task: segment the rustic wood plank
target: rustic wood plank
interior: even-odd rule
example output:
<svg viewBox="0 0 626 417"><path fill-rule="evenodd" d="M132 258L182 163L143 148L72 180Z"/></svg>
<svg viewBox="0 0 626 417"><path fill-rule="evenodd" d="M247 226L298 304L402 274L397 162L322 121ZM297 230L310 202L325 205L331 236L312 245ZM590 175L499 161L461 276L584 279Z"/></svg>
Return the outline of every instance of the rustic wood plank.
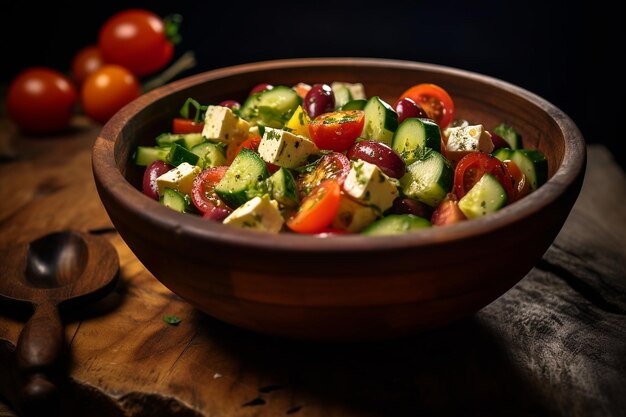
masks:
<svg viewBox="0 0 626 417"><path fill-rule="evenodd" d="M626 407L626 280L625 211L617 209L626 199L626 179L604 147L590 147L587 177L580 197L558 239L534 270L515 287L473 317L442 329L391 342L335 345L287 341L254 334L221 323L198 312L166 289L144 268L116 233L107 234L121 258L121 280L114 292L84 312L65 312L66 336L71 343L70 375L65 404L67 415L138 416L272 416L276 415L323 416L441 415L580 416L621 415ZM107 229L111 226L94 188L89 164L90 144L98 129L86 127L77 129L70 137L53 140L20 140L14 147L19 159L0 164L0 247L28 241L50 231L71 228L81 230ZM0 305L0 392L12 400L10 372L14 346L28 311ZM161 318L173 314L183 319L177 327L166 324Z"/></svg>

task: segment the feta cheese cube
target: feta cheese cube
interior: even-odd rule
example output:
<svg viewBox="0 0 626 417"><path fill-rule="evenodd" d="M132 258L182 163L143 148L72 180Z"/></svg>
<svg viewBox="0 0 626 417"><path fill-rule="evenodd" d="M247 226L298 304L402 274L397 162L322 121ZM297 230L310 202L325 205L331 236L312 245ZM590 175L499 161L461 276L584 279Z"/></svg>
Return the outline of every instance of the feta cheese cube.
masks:
<svg viewBox="0 0 626 417"><path fill-rule="evenodd" d="M184 162L177 167L163 174L156 179L157 186L159 195L163 195L164 189L167 188L171 188L183 194L191 194L192 185L195 178L201 171L200 167Z"/></svg>
<svg viewBox="0 0 626 417"><path fill-rule="evenodd" d="M377 219L376 211L371 207L362 204L342 193L337 214L333 220L332 227L355 233L359 232Z"/></svg>
<svg viewBox="0 0 626 417"><path fill-rule="evenodd" d="M446 155L451 162L455 164L464 156L472 152L478 152L491 153L494 148L490 133L481 125L471 125L446 129L448 136L446 147Z"/></svg>
<svg viewBox="0 0 626 417"><path fill-rule="evenodd" d="M279 209L278 204L275 200L271 200L267 194L261 197L257 196L242 205L232 212L229 216L224 219L223 223L244 228L258 231L262 231L274 233L278 233L282 228L284 221Z"/></svg>
<svg viewBox="0 0 626 417"><path fill-rule="evenodd" d="M352 197L366 205L370 206L381 213L385 211L391 207L395 198L399 195L396 184L375 165L360 159L351 163L351 169L344 183L344 191Z"/></svg>
<svg viewBox="0 0 626 417"><path fill-rule="evenodd" d="M202 136L209 139L217 140L224 143L229 143L247 137L250 126L248 122L236 116L229 107L217 106L208 106L205 114L204 125Z"/></svg>
<svg viewBox="0 0 626 417"><path fill-rule="evenodd" d="M306 138L280 129L266 127L263 137L259 145L258 152L262 159L266 162L286 168L295 168L304 164L309 156L318 152L318 148L313 142Z"/></svg>

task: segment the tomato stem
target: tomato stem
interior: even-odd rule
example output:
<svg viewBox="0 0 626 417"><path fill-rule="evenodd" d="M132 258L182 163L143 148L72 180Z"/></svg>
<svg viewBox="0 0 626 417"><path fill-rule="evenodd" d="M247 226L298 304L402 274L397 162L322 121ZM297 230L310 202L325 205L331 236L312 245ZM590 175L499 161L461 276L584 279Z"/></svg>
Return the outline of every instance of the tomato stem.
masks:
<svg viewBox="0 0 626 417"><path fill-rule="evenodd" d="M143 90L146 92L163 85L167 83L183 72L196 66L197 62L193 51L187 51L170 66L153 78L147 81L143 85Z"/></svg>

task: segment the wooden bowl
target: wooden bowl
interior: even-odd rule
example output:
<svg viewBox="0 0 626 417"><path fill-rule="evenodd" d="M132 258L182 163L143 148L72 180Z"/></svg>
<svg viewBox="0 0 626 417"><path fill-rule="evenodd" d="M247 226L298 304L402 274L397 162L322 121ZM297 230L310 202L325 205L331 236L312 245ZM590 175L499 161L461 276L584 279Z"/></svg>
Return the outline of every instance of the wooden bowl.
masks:
<svg viewBox="0 0 626 417"><path fill-rule="evenodd" d="M218 319L254 331L291 338L317 340L369 340L391 338L442 325L476 312L510 289L535 265L559 232L580 191L586 158L584 139L574 123L558 108L526 90L490 77L441 66L394 60L346 58L324 58L269 61L220 69L189 77L149 92L123 108L103 128L93 148L93 170L100 197L120 235L148 270L172 291L202 311ZM549 180L534 193L494 214L448 227L434 228L407 235L386 237L345 236L327 239L286 233L278 235L252 232L174 212L139 192L142 170L134 165L131 157L137 145L153 144L156 134L170 130L171 120L188 96L205 103L216 103L226 99L244 99L253 85L263 82L282 85L336 81L364 82L368 96L378 95L392 104L408 86L427 81L443 86L453 96L459 117L478 122L490 128L503 120L521 131L525 146L542 150L548 158Z"/></svg>

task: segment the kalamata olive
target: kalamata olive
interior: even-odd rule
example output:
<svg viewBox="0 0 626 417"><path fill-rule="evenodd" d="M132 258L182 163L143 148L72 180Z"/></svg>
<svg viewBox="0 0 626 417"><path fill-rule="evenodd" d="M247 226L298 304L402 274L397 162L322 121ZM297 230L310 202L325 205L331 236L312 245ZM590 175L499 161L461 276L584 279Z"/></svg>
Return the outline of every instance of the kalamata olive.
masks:
<svg viewBox="0 0 626 417"><path fill-rule="evenodd" d="M233 109L237 109L241 108L241 104L238 101L234 100L225 100L221 102L220 101L219 106L227 107Z"/></svg>
<svg viewBox="0 0 626 417"><path fill-rule="evenodd" d="M377 165L387 176L400 179L405 173L405 163L395 150L381 142L368 140L364 140L356 143L348 150L346 156L354 160L359 159Z"/></svg>
<svg viewBox="0 0 626 417"><path fill-rule="evenodd" d="M331 88L328 84L314 84L305 97L303 103L303 107L309 116L313 119L321 114L333 111L335 107L335 99L334 94Z"/></svg>
<svg viewBox="0 0 626 417"><path fill-rule="evenodd" d="M398 123L400 123L407 118L411 117L422 118L428 118L427 114L422 107L410 98L406 97L400 99L395 103L394 108L398 115Z"/></svg>
<svg viewBox="0 0 626 417"><path fill-rule="evenodd" d="M494 151L501 148L508 148L510 147L509 143L500 136L490 131L491 135L491 139L493 143L494 147Z"/></svg>
<svg viewBox="0 0 626 417"><path fill-rule="evenodd" d="M256 85L250 90L249 95L252 95L266 90L270 90L273 89L274 86L270 84L266 83L261 83Z"/></svg>
<svg viewBox="0 0 626 417"><path fill-rule="evenodd" d="M174 168L173 166L169 165L162 161L158 160L151 163L146 169L144 173L142 185L142 190L144 194L153 199L158 200L159 198L158 194L157 189L156 179L163 174Z"/></svg>
<svg viewBox="0 0 626 417"><path fill-rule="evenodd" d="M397 197L394 201L389 213L398 214L410 214L429 219L431 216L431 208L424 204L416 200L406 197Z"/></svg>

